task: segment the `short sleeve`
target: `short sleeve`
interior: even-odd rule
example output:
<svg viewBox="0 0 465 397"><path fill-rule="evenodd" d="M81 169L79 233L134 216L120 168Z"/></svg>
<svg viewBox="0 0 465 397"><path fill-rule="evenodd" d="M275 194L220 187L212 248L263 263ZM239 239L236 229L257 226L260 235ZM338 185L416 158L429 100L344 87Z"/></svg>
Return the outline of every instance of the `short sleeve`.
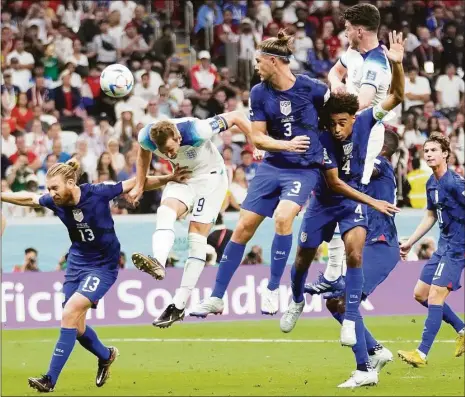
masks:
<svg viewBox="0 0 465 397"><path fill-rule="evenodd" d="M387 65L387 61L382 55L378 53L372 57L368 57L363 64L362 72L361 85L367 84L373 86L377 92L381 85L388 80L388 76L389 70Z"/></svg>
<svg viewBox="0 0 465 397"><path fill-rule="evenodd" d="M140 130L138 136L138 141L140 145L143 149L148 151L153 152L157 149L157 147L150 138L150 129L153 124L148 124Z"/></svg>
<svg viewBox="0 0 465 397"><path fill-rule="evenodd" d="M45 207L55 212L56 206L53 200L50 195L51 194L43 194L39 199L39 204L43 207Z"/></svg>
<svg viewBox="0 0 465 397"><path fill-rule="evenodd" d="M457 174L453 180L453 184L451 184L450 188L451 192L451 196L454 197L459 204L460 206L465 207L465 179Z"/></svg>
<svg viewBox="0 0 465 397"><path fill-rule="evenodd" d="M327 132L323 132L320 138L320 142L323 147L323 170L329 170L338 167L337 159L334 142L332 137L330 133L326 131Z"/></svg>
<svg viewBox="0 0 465 397"><path fill-rule="evenodd" d="M426 185L426 189L427 203L427 210L434 211L435 211L435 206L431 198L430 192L428 188L430 184L429 181L428 181Z"/></svg>
<svg viewBox="0 0 465 397"><path fill-rule="evenodd" d="M266 113L264 108L265 102L261 95L261 91L260 89L261 85L257 85L252 88L250 95L249 101L250 115L250 119L253 123L253 121L267 121Z"/></svg>
<svg viewBox="0 0 465 397"><path fill-rule="evenodd" d="M341 56L339 59L339 61L342 65L343 67L347 69L347 51L345 51Z"/></svg>
<svg viewBox="0 0 465 397"><path fill-rule="evenodd" d="M105 197L110 201L123 193L123 189L122 182L117 182L119 183L101 183L92 185L92 192L97 195Z"/></svg>
<svg viewBox="0 0 465 397"><path fill-rule="evenodd" d="M316 108L321 108L326 103L330 96L330 91L327 85L324 83L316 79L312 79L312 95L313 103Z"/></svg>
<svg viewBox="0 0 465 397"><path fill-rule="evenodd" d="M374 160L374 171L376 171L372 177L373 178L378 178L383 175L385 163L384 163L379 157Z"/></svg>

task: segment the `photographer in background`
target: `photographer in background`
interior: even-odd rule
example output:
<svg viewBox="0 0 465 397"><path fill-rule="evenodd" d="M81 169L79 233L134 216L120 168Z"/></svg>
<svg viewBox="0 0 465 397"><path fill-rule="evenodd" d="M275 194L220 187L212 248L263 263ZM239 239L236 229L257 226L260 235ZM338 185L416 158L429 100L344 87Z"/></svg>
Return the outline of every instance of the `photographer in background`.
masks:
<svg viewBox="0 0 465 397"><path fill-rule="evenodd" d="M36 249L32 248L27 248L25 251L25 256L24 263L21 265L15 265L13 271L14 272L26 272L30 271L32 272L36 272L40 271L38 267L37 260L38 253Z"/></svg>

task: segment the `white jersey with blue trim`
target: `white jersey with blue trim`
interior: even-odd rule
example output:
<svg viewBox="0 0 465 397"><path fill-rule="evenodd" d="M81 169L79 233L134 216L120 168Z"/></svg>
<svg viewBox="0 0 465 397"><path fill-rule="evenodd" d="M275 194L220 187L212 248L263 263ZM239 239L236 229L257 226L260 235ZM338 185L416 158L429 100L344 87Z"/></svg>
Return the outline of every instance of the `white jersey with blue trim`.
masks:
<svg viewBox="0 0 465 397"><path fill-rule="evenodd" d="M159 151L156 145L150 138L150 132L151 128L155 123L148 124L139 131L138 139L139 143L143 149L153 152L159 157L169 161L174 165L178 165L181 167L187 167L192 172L192 176L196 176L214 171L224 171L225 167L224 160L215 145L211 142L211 138L216 134L220 133L228 129L227 123L222 116L215 116L205 120L190 117L168 120L175 125L182 137L181 146L175 159L171 159Z"/></svg>
<svg viewBox="0 0 465 397"><path fill-rule="evenodd" d="M376 89L376 94L370 106L376 105L386 98L390 87L392 74L389 61L380 44L379 46L363 54L351 48L348 49L340 58L340 62L347 70L346 86L348 92L355 95L359 94L362 85L366 84L371 85Z"/></svg>

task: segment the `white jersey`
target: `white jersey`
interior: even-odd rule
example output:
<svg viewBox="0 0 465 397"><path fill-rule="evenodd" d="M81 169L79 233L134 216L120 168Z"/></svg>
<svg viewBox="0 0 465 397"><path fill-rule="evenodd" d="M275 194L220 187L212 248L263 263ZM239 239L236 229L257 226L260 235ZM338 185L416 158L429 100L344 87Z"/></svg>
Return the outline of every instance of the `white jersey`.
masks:
<svg viewBox="0 0 465 397"><path fill-rule="evenodd" d="M159 157L169 161L174 165L178 165L181 167L187 167L192 173L193 177L214 172L215 171L224 172L225 168L224 161L216 146L210 141L214 135L224 131L228 128L226 121L220 116L216 116L205 120L190 117L168 120L175 124L182 138L181 145L176 158L172 159L160 152L156 145L150 138L150 129L155 123L148 124L140 130L138 137L139 143L143 149L153 152Z"/></svg>
<svg viewBox="0 0 465 397"><path fill-rule="evenodd" d="M348 92L358 96L361 86L366 84L371 85L377 90L371 106L377 105L387 96L390 86L392 74L390 64L381 46L379 46L363 54L350 48L340 57L339 62L347 69L346 86Z"/></svg>

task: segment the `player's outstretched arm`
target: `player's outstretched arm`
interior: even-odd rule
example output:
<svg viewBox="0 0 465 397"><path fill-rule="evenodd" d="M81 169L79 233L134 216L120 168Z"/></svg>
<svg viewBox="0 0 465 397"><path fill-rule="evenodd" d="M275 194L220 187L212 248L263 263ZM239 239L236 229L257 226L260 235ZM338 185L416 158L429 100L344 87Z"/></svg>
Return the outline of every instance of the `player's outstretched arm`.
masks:
<svg viewBox="0 0 465 397"><path fill-rule="evenodd" d="M343 81L346 74L347 70L339 59L334 66L330 70L328 74L328 80L330 84L330 88L332 93L346 92L346 87Z"/></svg>
<svg viewBox="0 0 465 397"><path fill-rule="evenodd" d="M137 205L141 196L143 195L144 187L152 156L151 152L140 147L139 148L136 166L136 173L135 184L133 188L129 191L128 195L128 199L133 205Z"/></svg>
<svg viewBox="0 0 465 397"><path fill-rule="evenodd" d="M338 177L338 172L337 168L332 168L324 171L325 178L327 182L330 189L339 194L341 194L351 199L368 205L378 211L387 215L392 216L397 213L401 211L394 205L385 201L375 199L369 196L354 189L347 184Z"/></svg>
<svg viewBox="0 0 465 397"><path fill-rule="evenodd" d="M415 244L433 227L437 220L435 211L430 210L426 210L425 214L421 222L413 233L406 242L402 243L400 247L401 258L405 260L410 250L413 246Z"/></svg>
<svg viewBox="0 0 465 397"><path fill-rule="evenodd" d="M402 63L404 52L405 41L403 41L402 33L396 34L396 30L389 33L389 38L390 46L389 51L384 45L383 48L389 60L390 59L392 66L392 77L389 95L381 102L381 107L386 111L392 110L404 100L405 82L405 77Z"/></svg>
<svg viewBox="0 0 465 397"><path fill-rule="evenodd" d="M229 130L233 133L244 133L248 136L250 136L252 132L251 121L246 117L242 111L233 111L231 112L225 113L218 115L226 121Z"/></svg>
<svg viewBox="0 0 465 397"><path fill-rule="evenodd" d="M267 129L266 122L262 121L254 121L252 124L252 132L250 136L252 143L257 149L272 152L286 151L300 153L305 153L310 146L310 138L306 136L295 136L291 141L277 140L267 135Z"/></svg>
<svg viewBox="0 0 465 397"><path fill-rule="evenodd" d="M0 197L2 202L10 203L15 205L31 207L37 208L42 206L39 203L39 199L41 196L37 194L29 192L15 192L17 193L10 192L3 192Z"/></svg>

